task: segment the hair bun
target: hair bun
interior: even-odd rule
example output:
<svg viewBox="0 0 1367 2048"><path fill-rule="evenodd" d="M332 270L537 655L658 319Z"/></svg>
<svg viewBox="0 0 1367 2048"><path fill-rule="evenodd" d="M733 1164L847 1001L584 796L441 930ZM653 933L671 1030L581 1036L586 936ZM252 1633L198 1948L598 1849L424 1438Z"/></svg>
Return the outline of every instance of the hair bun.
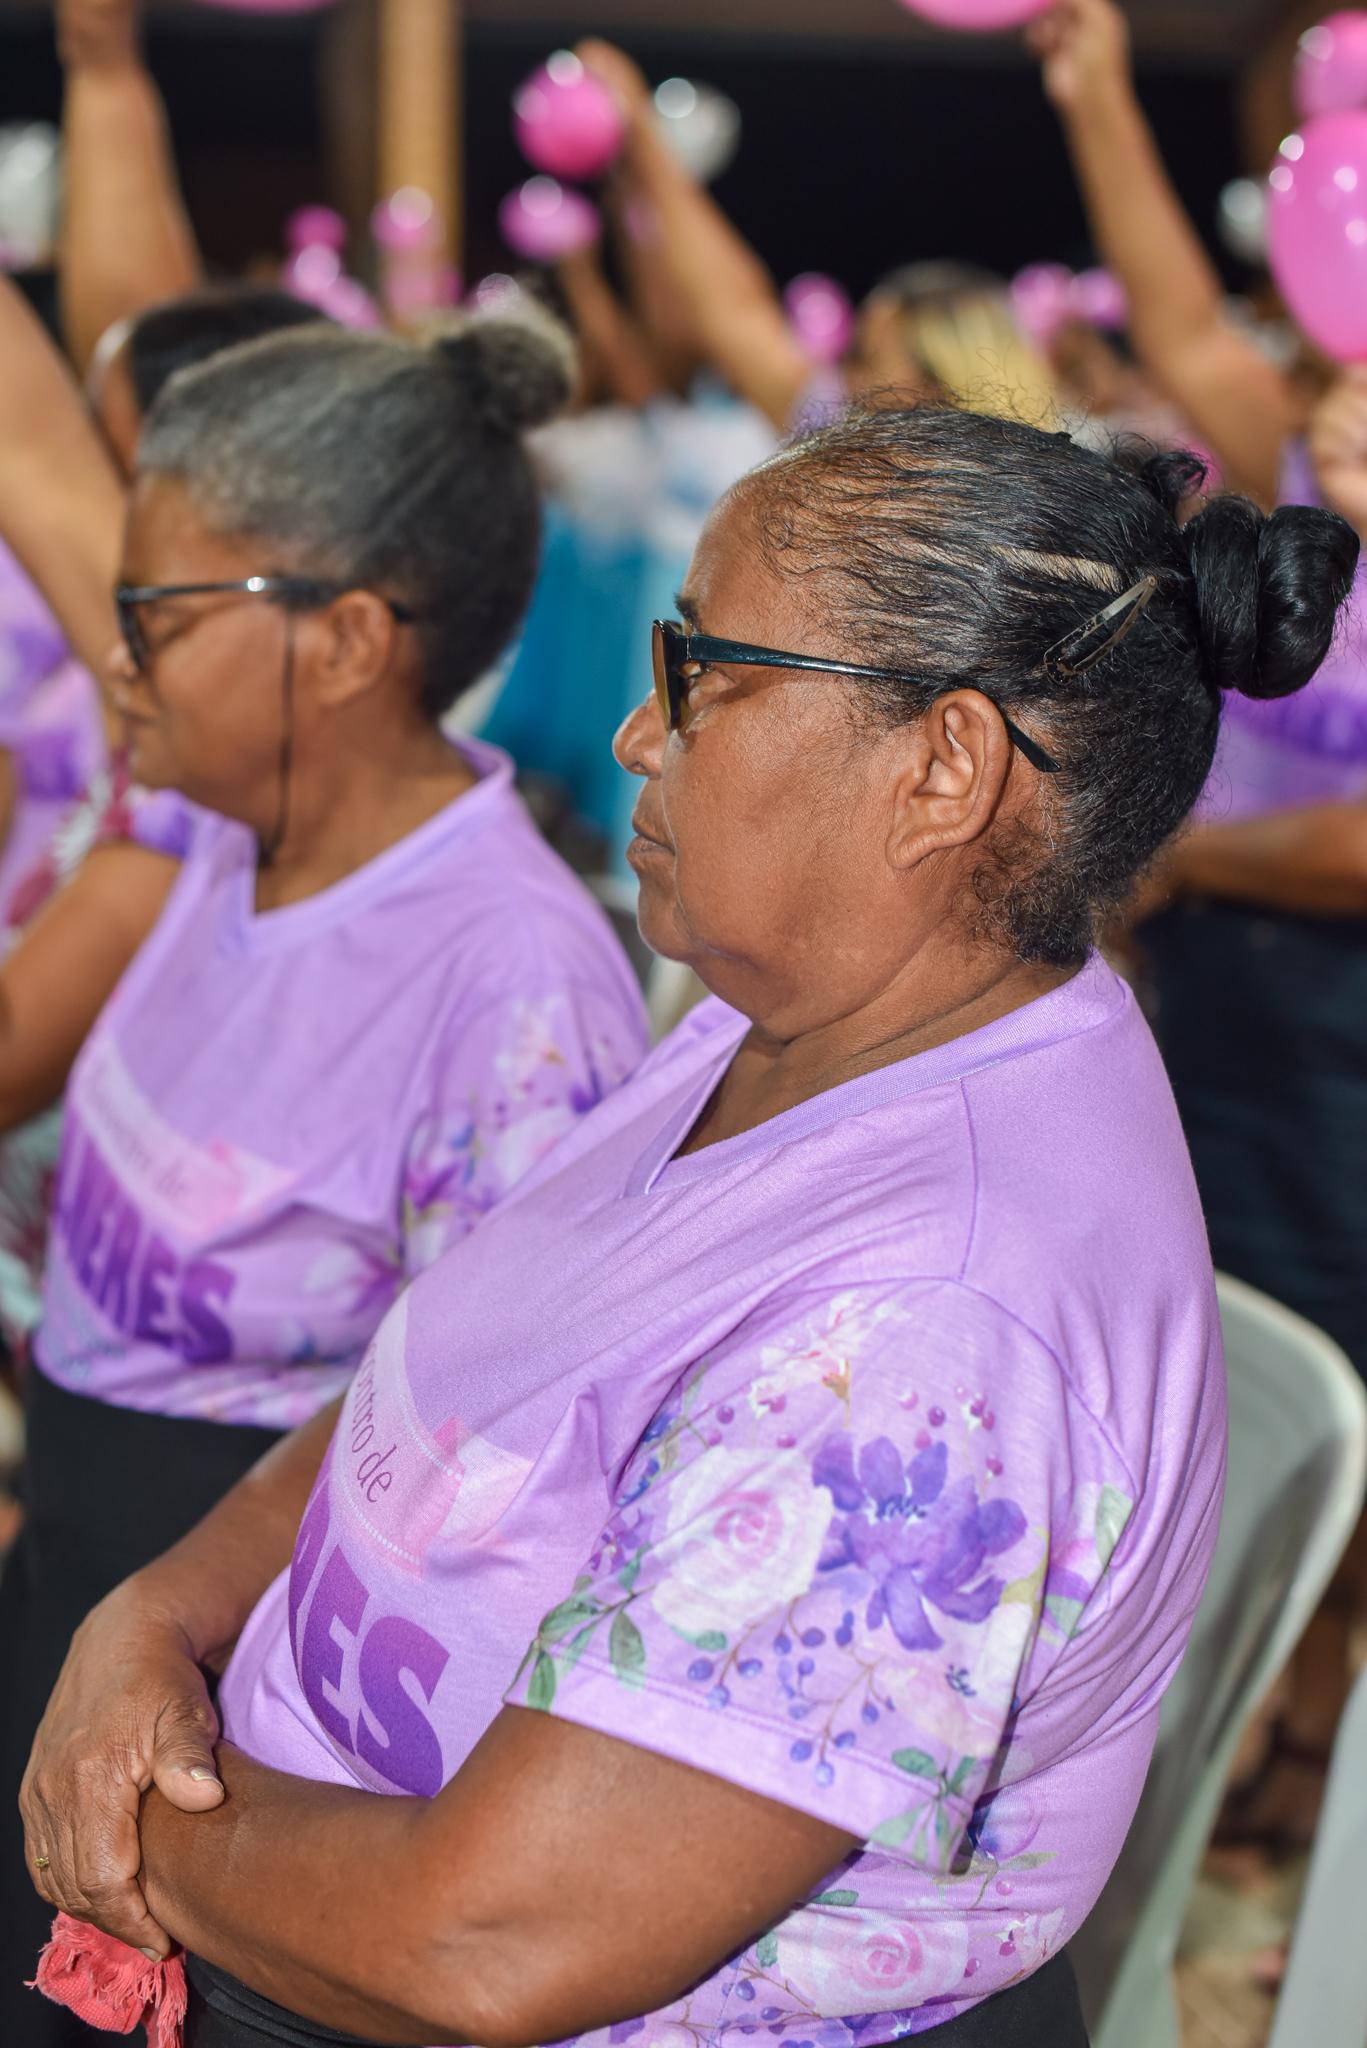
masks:
<svg viewBox="0 0 1367 2048"><path fill-rule="evenodd" d="M1246 499L1219 496L1206 505L1184 529L1195 588L1201 640L1213 682L1222 690L1236 690L1252 698L1276 698L1300 690L1318 670L1330 649L1339 610L1351 589L1360 550L1359 538L1345 520L1325 510L1284 506L1266 518Z"/></svg>
<svg viewBox="0 0 1367 2048"><path fill-rule="evenodd" d="M449 374L462 386L471 406L492 431L513 437L550 421L567 403L574 388L576 365L575 348L569 332L551 314L524 296L512 307L472 317L440 333L432 343L434 354Z"/></svg>

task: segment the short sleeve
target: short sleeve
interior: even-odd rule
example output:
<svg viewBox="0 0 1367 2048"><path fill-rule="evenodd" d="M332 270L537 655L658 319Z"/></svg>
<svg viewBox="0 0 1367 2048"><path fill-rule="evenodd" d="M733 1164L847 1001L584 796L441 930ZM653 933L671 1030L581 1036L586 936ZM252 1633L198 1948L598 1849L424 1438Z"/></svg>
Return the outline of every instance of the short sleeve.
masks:
<svg viewBox="0 0 1367 2048"><path fill-rule="evenodd" d="M638 1005L608 992L564 988L540 994L514 995L488 1005L457 1029L439 1066L432 1097L413 1134L406 1157L402 1204L404 1266L410 1279L458 1241L513 1190L582 1116L637 1068L646 1048L645 1016Z"/></svg>
<svg viewBox="0 0 1367 2048"><path fill-rule="evenodd" d="M1106 1567L1094 1541L1074 1542L1072 1491L1081 1471L1106 1464L1090 1429L1073 1417L1060 1369L1040 1342L990 1302L954 1286L924 1285L802 1297L749 1322L696 1370L655 1420L623 1473L613 1513L577 1579L542 1625L507 1699L589 1725L796 1807L937 1872L951 1867L1020 1697L1060 1652ZM1070 1607L1056 1615L1049 1561L1056 1545L1068 1559ZM1120 1492L1110 1518L1124 1527Z"/></svg>

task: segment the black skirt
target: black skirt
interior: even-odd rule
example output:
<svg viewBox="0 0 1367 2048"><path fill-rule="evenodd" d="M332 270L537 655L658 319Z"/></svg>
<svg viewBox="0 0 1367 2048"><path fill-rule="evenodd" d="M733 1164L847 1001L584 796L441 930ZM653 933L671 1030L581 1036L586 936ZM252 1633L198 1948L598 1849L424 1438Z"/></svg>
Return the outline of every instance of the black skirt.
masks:
<svg viewBox="0 0 1367 2048"><path fill-rule="evenodd" d="M936 2048L1089 2048L1073 1969L1065 1953L1053 1958L1031 1977L984 2001L963 2016L914 2039L932 2041ZM235 1978L195 1957L187 1958L189 1987L185 2048L383 2048L292 2015L251 1990ZM859 2039L875 2045L881 2038L874 2024Z"/></svg>
<svg viewBox="0 0 1367 2048"><path fill-rule="evenodd" d="M141 1413L68 1393L31 1367L27 1376L27 1455L22 1480L24 1524L0 1576L0 2045L9 2048L90 2048L109 2039L24 1987L51 1928L52 1910L34 1893L23 1858L23 1834L15 1805L33 1738L77 1625L116 1584L169 1548L205 1515L279 1437L269 1430Z"/></svg>

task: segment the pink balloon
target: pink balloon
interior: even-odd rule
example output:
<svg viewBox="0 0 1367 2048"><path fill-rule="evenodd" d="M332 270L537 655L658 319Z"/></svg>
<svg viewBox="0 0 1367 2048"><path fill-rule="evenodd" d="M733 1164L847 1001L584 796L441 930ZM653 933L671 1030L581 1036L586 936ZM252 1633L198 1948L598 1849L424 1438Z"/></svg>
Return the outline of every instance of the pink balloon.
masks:
<svg viewBox="0 0 1367 2048"><path fill-rule="evenodd" d="M1047 348L1070 319L1075 317L1075 293L1077 281L1071 269L1062 264L1041 263L1028 266L1017 275L1009 288L1012 312L1022 333L1037 346Z"/></svg>
<svg viewBox="0 0 1367 2048"><path fill-rule="evenodd" d="M1121 331L1128 325L1129 307L1124 285L1110 272L1102 268L1094 268L1077 275L1073 282L1073 312L1075 317L1096 328L1109 331Z"/></svg>
<svg viewBox="0 0 1367 2048"><path fill-rule="evenodd" d="M318 205L308 205L298 209L287 218L284 230L285 246L292 252L319 245L340 252L346 247L347 225L341 215L329 207Z"/></svg>
<svg viewBox="0 0 1367 2048"><path fill-rule="evenodd" d="M440 226L433 201L427 193L416 187L404 187L378 203L372 213L370 223L373 239L380 248L389 254L425 251L435 247L440 238Z"/></svg>
<svg viewBox="0 0 1367 2048"><path fill-rule="evenodd" d="M1328 113L1285 141L1269 180L1268 238L1271 269L1289 309L1309 338L1331 357L1343 362L1367 361L1367 110Z"/></svg>
<svg viewBox="0 0 1367 2048"><path fill-rule="evenodd" d="M908 10L942 26L960 31L981 32L1013 28L1047 11L1055 0L901 0Z"/></svg>
<svg viewBox="0 0 1367 2048"><path fill-rule="evenodd" d="M499 211L499 227L505 241L515 253L534 263L551 263L591 245L599 237L601 222L597 208L581 193L565 187L552 178L540 176L527 181L504 199Z"/></svg>
<svg viewBox="0 0 1367 2048"><path fill-rule="evenodd" d="M794 279L784 291L784 303L794 332L805 351L815 362L826 365L837 363L845 354L854 338L856 318L849 296L835 280L819 273L805 273Z"/></svg>
<svg viewBox="0 0 1367 2048"><path fill-rule="evenodd" d="M374 329L382 324L379 308L371 296L359 282L344 273L337 252L316 242L295 252L282 269L281 281L286 290L342 325L359 329Z"/></svg>
<svg viewBox="0 0 1367 2048"><path fill-rule="evenodd" d="M556 53L519 88L514 100L514 130L520 149L536 168L557 178L594 179L607 170L619 152L626 132L623 117L611 92L567 50Z"/></svg>
<svg viewBox="0 0 1367 2048"><path fill-rule="evenodd" d="M1331 112L1367 107L1367 11L1347 10L1331 16L1301 36L1294 74L1294 94L1299 117L1306 121Z"/></svg>

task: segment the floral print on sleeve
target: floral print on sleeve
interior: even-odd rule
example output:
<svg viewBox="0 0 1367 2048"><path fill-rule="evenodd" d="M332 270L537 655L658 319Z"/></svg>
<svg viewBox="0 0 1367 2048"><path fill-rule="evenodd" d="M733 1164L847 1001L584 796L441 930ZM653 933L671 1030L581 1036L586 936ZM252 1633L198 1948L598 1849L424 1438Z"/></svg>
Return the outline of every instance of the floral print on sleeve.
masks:
<svg viewBox="0 0 1367 2048"><path fill-rule="evenodd" d="M1095 1601L1129 1506L1120 1487L1081 1486L1083 1530L1068 1503L1073 1487L1065 1393L1052 1359L989 1304L937 1288L847 1293L789 1308L764 1332L741 1332L689 1373L623 1471L612 1512L577 1582L543 1622L508 1698L630 1739L832 1822L865 1846L813 1898L666 2016L657 2015L646 2038L730 2040L733 2032L843 2048L924 2030L1041 1962L1073 1931L1050 1893L1028 1883L1054 1860L1029 1800L1010 1791L1017 1720Z"/></svg>
<svg viewBox="0 0 1367 2048"><path fill-rule="evenodd" d="M501 1201L577 1122L634 1069L645 1048L637 1019L590 996L559 992L538 998L520 996L489 1007L462 1029L448 1066L448 1092L421 1121L409 1149L402 1194L402 1263L408 1278L429 1265Z"/></svg>

